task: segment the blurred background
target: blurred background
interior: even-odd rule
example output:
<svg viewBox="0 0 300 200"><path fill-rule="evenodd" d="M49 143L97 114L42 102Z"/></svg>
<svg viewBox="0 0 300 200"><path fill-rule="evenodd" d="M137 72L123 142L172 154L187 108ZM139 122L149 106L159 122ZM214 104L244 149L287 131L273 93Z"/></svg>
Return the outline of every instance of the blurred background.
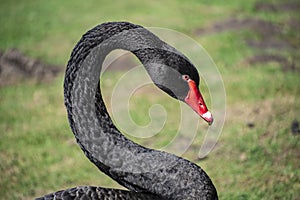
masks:
<svg viewBox="0 0 300 200"><path fill-rule="evenodd" d="M122 188L92 165L80 150L69 127L63 101L62 85L65 66L72 49L83 33L100 23L111 21L128 21L148 27L160 27L172 29L186 34L201 44L213 59L221 73L226 91L226 119L223 131L214 150L204 159L198 159L199 146L203 138L197 136L190 147L182 156L200 165L209 174L217 189L221 199L299 199L300 183L300 105L299 101L300 95L300 2L296 0L282 1L277 0L219 1L170 1L98 1L47 1L29 0L25 1L1 0L0 13L0 186L0 199L30 199L55 191L80 185L96 185L106 187ZM145 115L151 103L167 101L165 96L152 97L144 94L136 97L136 104L129 109L137 123L146 124L150 120ZM159 142L167 142L172 136L174 124L178 119L174 116L163 130L168 134L160 134L155 138L147 140L132 139L146 146L156 148ZM103 85L109 89L111 80L116 80L127 65L137 60L125 58L119 66L107 72ZM177 112L176 103L168 98L168 112Z"/></svg>

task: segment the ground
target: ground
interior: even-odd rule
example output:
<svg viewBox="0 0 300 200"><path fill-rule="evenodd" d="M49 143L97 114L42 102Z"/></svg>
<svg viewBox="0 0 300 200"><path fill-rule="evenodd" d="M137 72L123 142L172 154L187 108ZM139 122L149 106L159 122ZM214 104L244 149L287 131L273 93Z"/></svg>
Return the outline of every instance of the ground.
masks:
<svg viewBox="0 0 300 200"><path fill-rule="evenodd" d="M73 47L85 31L104 21L129 21L147 26L157 26L170 28L185 33L202 45L210 55L220 70L226 91L226 120L220 137L213 151L204 159L199 159L198 155L203 139L202 131L207 128L206 124L200 122L200 131L191 145L182 156L200 165L208 174L216 186L221 199L299 199L300 181L300 147L299 136L300 106L299 102L300 94L300 34L300 1L231 1L231 3L220 1L193 2L189 1L171 1L165 4L154 1L131 1L106 4L96 1L90 4L84 4L80 1L60 2L52 1L47 3L33 0L29 0L24 3L11 0L2 2L0 9L1 34L0 41L0 167L0 196L4 199L30 199L54 191L79 185L96 185L108 187L121 188L115 182L101 173L88 161L79 148L69 127L63 102L62 82L66 63ZM143 125L149 123L148 108L155 103L163 104L170 115L162 133L149 139L131 138L147 147L158 148L173 139L178 120L175 116L178 111L178 104L149 87L144 92L137 92L130 110L133 119ZM136 65L136 61L131 54L126 54L113 62L104 80L104 89L110 93L111 84L121 76L123 72Z"/></svg>

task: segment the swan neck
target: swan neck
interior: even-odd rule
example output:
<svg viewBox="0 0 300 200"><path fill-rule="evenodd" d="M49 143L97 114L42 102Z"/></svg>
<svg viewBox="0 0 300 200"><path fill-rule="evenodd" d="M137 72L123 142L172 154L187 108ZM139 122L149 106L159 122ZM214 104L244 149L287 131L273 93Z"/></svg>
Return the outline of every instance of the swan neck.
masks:
<svg viewBox="0 0 300 200"><path fill-rule="evenodd" d="M107 54L115 49L122 49L130 51L136 54L148 71L147 64L149 58L142 56L147 54L148 49L162 49L173 51L174 49L167 45L150 32L139 26L123 22L116 23L108 23L100 25L89 31L84 35L75 47L72 53L66 69L64 84L64 96L70 125L79 145L89 159L102 171L122 185L135 192L145 192L161 196L164 199L186 199L187 196L203 199L214 199L206 197L215 197L217 193L210 179L202 169L196 165L184 159L168 153L154 150L143 147L129 140L120 133L113 123L108 113L101 95L100 86L100 74L103 62ZM189 180L185 183L180 183L181 180Z"/></svg>

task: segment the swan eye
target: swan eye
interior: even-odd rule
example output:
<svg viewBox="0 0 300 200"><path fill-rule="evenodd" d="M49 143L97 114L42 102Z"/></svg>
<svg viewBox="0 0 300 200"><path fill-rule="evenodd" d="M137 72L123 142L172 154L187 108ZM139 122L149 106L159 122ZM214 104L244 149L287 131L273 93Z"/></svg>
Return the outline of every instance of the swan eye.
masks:
<svg viewBox="0 0 300 200"><path fill-rule="evenodd" d="M183 80L187 81L191 78L187 75L183 75L182 78Z"/></svg>

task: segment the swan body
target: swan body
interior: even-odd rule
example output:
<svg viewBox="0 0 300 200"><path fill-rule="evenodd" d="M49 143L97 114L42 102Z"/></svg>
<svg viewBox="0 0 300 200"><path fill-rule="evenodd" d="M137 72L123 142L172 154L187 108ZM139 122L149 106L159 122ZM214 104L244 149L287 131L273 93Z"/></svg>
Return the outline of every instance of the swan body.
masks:
<svg viewBox="0 0 300 200"><path fill-rule="evenodd" d="M152 33L141 26L125 22L109 22L97 26L84 34L73 50L66 70L64 84L64 96L70 125L78 143L85 154L100 170L130 191L101 188L92 186L82 186L56 192L45 196L40 199L80 199L85 197L89 199L207 199L218 199L217 192L208 175L197 165L187 160L169 153L147 148L133 142L120 133L110 118L101 95L99 78L103 61L108 53L115 49L122 49L130 51L141 61L155 85L171 96L188 104L205 120L211 124L212 117L206 106L198 89L200 79L197 70L185 56L174 48L162 41Z"/></svg>

